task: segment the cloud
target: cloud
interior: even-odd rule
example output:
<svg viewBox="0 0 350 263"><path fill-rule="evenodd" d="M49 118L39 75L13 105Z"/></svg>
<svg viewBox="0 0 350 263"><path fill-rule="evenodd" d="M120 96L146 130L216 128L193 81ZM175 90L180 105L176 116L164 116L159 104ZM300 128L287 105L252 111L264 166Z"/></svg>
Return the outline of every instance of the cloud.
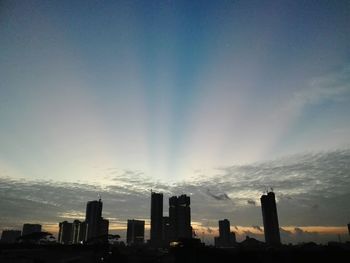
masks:
<svg viewBox="0 0 350 263"><path fill-rule="evenodd" d="M210 234L214 233L213 232L213 230L209 227L207 227L207 232Z"/></svg>
<svg viewBox="0 0 350 263"><path fill-rule="evenodd" d="M251 227L253 227L253 228L261 232L263 232L263 229L259 226L255 226L257 225Z"/></svg>
<svg viewBox="0 0 350 263"><path fill-rule="evenodd" d="M281 227L278 229L280 229L280 233L282 236L287 235L288 235L288 236L293 234L293 232L285 229Z"/></svg>
<svg viewBox="0 0 350 263"><path fill-rule="evenodd" d="M295 99L301 104L312 104L319 103L325 100L342 100L344 95L350 95L350 65L348 65L343 68L337 71L326 74L320 77L314 78L309 82L309 87L296 93L295 94Z"/></svg>
<svg viewBox="0 0 350 263"><path fill-rule="evenodd" d="M137 171L117 171L110 175L111 181L110 185L105 185L49 181L38 181L0 177L0 209L2 213L0 220L0 228L11 227L19 227L26 222L43 222L49 225L55 225L60 221L84 217L86 201L97 199L98 194L101 194L104 203L103 216L111 219L113 225L124 227L126 220L132 218L149 220L150 188L164 193L164 214L167 215L167 198L173 195L186 194L191 195L191 212L193 221L202 222L216 222L209 226L217 227L217 220L228 218L233 226L257 226L262 225L261 208L253 205L253 201L260 197L266 185L273 185L276 193L279 222L281 226L303 226L307 225L334 226L342 226L348 219L345 215L350 214L350 209L347 205L350 195L350 149L345 149L327 152L311 153L290 156L276 160L248 165L223 167L217 170L217 174L212 177L202 177L191 180L169 183L154 180ZM316 236L311 233L303 233L299 229L292 231L303 235L303 240Z"/></svg>
<svg viewBox="0 0 350 263"><path fill-rule="evenodd" d="M297 227L295 227L294 230L295 234L297 234L302 235L304 232L301 228Z"/></svg>
<svg viewBox="0 0 350 263"><path fill-rule="evenodd" d="M209 189L207 189L206 193L210 196L214 198L216 200L222 201L223 200L231 200L231 199L226 193L222 193L216 194L211 193Z"/></svg>

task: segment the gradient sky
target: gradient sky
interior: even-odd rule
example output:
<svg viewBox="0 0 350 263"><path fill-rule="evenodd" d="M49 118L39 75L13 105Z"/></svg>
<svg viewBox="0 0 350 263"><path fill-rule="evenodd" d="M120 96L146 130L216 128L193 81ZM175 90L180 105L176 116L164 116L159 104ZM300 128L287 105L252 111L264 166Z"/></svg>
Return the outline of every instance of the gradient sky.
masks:
<svg viewBox="0 0 350 263"><path fill-rule="evenodd" d="M99 184L104 188L112 183L108 169L116 169L121 175L128 171L170 184L199 177L206 180L213 179L225 169L256 164L261 167L273 160L288 160L288 156L348 151L350 142L350 1L236 1L0 1L0 177L10 181ZM342 169L345 187L342 193L348 195L350 190L349 167ZM350 219L344 216L332 222L338 226ZM256 198L265 189L254 188ZM268 185L279 185L275 181L268 179ZM235 173L232 178L237 181L241 174ZM247 198L255 197L246 190ZM331 221L319 224L333 225Z"/></svg>

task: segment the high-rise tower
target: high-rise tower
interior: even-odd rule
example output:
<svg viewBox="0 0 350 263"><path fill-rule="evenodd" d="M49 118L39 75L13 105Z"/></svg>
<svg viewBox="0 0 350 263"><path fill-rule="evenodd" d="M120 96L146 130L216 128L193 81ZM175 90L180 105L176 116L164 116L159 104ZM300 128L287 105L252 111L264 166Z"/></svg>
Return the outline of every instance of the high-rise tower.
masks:
<svg viewBox="0 0 350 263"><path fill-rule="evenodd" d="M39 224L25 224L23 225L22 236L37 232L41 232L42 230L42 226Z"/></svg>
<svg viewBox="0 0 350 263"><path fill-rule="evenodd" d="M264 230L265 238L265 242L269 245L273 246L281 244L278 219L277 210L275 198L275 194L273 192L269 192L265 195L262 195L260 201L261 199L262 214L263 218Z"/></svg>
<svg viewBox="0 0 350 263"><path fill-rule="evenodd" d="M169 199L169 212L170 234L170 240L172 241L177 240L181 238L192 238L191 216L190 205L190 197L185 195L178 196L180 197L174 196Z"/></svg>
<svg viewBox="0 0 350 263"><path fill-rule="evenodd" d="M219 220L219 236L217 237L215 237L215 246L218 247L232 247L236 244L236 240L235 233L230 231L230 221L226 219L222 220Z"/></svg>
<svg viewBox="0 0 350 263"><path fill-rule="evenodd" d="M86 212L86 216L85 220L87 228L86 235L86 240L88 240L99 236L100 235L100 231L102 220L102 202L100 198L98 201L90 201L87 203Z"/></svg>
<svg viewBox="0 0 350 263"><path fill-rule="evenodd" d="M58 242L62 244L69 244L73 243L73 235L72 231L73 227L73 223L70 223L66 221L64 221L59 223L59 229L58 238Z"/></svg>
<svg viewBox="0 0 350 263"><path fill-rule="evenodd" d="M141 220L136 220L132 219L134 220L128 220L127 223L127 244L130 245L139 245L144 243L144 231L145 221Z"/></svg>
<svg viewBox="0 0 350 263"><path fill-rule="evenodd" d="M150 239L151 245L155 247L161 247L162 245L162 235L163 233L162 228L163 208L163 195L164 194L160 193L151 192L151 222Z"/></svg>

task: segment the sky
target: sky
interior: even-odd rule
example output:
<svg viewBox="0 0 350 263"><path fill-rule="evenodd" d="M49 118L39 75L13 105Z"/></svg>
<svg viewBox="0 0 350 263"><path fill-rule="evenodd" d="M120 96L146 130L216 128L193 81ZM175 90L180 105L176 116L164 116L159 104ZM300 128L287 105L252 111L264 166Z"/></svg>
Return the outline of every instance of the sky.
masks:
<svg viewBox="0 0 350 263"><path fill-rule="evenodd" d="M346 233L345 225L350 221L350 210L346 205L350 192L350 1L145 1L0 1L0 203L1 214L0 228L18 227L24 220L41 222L54 231L58 221L81 215L88 200L94 200L100 192L105 201L104 212L114 225L116 231L125 227L126 219L133 217L149 219L149 192L151 188L166 193L166 198L174 194L191 194L193 222L207 236L214 234L219 219L228 218L243 236L247 233L260 238L262 222L258 198L266 188L273 187L276 193L280 224L284 229L285 240L298 241L309 238L322 240Z"/></svg>

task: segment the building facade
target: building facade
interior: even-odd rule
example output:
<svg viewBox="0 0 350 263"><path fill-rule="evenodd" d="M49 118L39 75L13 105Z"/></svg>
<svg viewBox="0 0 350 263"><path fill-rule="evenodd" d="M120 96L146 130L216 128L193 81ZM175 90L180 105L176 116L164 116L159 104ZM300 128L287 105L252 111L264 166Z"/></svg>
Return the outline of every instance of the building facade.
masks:
<svg viewBox="0 0 350 263"><path fill-rule="evenodd" d="M99 201L90 201L87 203L85 220L87 229L86 230L86 235L85 240L89 240L97 237L100 236L100 231L102 219L102 209L103 205L101 199L97 200Z"/></svg>
<svg viewBox="0 0 350 263"><path fill-rule="evenodd" d="M140 245L144 243L144 235L145 225L145 221L137 220L133 220L128 220L127 225L127 244L130 245Z"/></svg>
<svg viewBox="0 0 350 263"><path fill-rule="evenodd" d="M186 195L179 196L174 196L169 199L169 220L170 226L169 224L170 229L169 233L170 237L170 241L175 241L179 239L188 239L192 238L191 216L190 203L190 197Z"/></svg>
<svg viewBox="0 0 350 263"><path fill-rule="evenodd" d="M260 199L261 200L261 204L263 221L264 228L265 242L269 245L274 246L279 245L281 244L278 219L277 208L275 199L275 195L273 192L269 192L265 195L262 195Z"/></svg>
<svg viewBox="0 0 350 263"><path fill-rule="evenodd" d="M170 225L170 220L168 216L164 216L162 220L162 234L163 244L166 246L168 246L170 242L170 232L171 228Z"/></svg>
<svg viewBox="0 0 350 263"><path fill-rule="evenodd" d="M17 239L21 236L21 230L3 230L2 233L0 242L9 244L16 243Z"/></svg>
<svg viewBox="0 0 350 263"><path fill-rule="evenodd" d="M24 236L32 233L41 232L42 226L39 224L25 224L23 225L22 236Z"/></svg>
<svg viewBox="0 0 350 263"><path fill-rule="evenodd" d="M162 238L163 230L162 232L163 206L163 195L164 194L160 193L151 192L151 221L150 238L150 242L153 247L161 247L163 242Z"/></svg>
<svg viewBox="0 0 350 263"><path fill-rule="evenodd" d="M58 242L62 244L72 244L73 242L73 223L70 223L66 221L64 221L59 223L59 229L58 238Z"/></svg>
<svg viewBox="0 0 350 263"><path fill-rule="evenodd" d="M82 222L78 220L74 220L72 224L72 243L75 244L80 244L85 240L86 234L86 225L85 221Z"/></svg>
<svg viewBox="0 0 350 263"><path fill-rule="evenodd" d="M236 238L235 233L230 231L230 224L229 220L225 219L223 220L219 220L219 236L217 237L215 237L215 246L218 247L233 247L236 243Z"/></svg>

